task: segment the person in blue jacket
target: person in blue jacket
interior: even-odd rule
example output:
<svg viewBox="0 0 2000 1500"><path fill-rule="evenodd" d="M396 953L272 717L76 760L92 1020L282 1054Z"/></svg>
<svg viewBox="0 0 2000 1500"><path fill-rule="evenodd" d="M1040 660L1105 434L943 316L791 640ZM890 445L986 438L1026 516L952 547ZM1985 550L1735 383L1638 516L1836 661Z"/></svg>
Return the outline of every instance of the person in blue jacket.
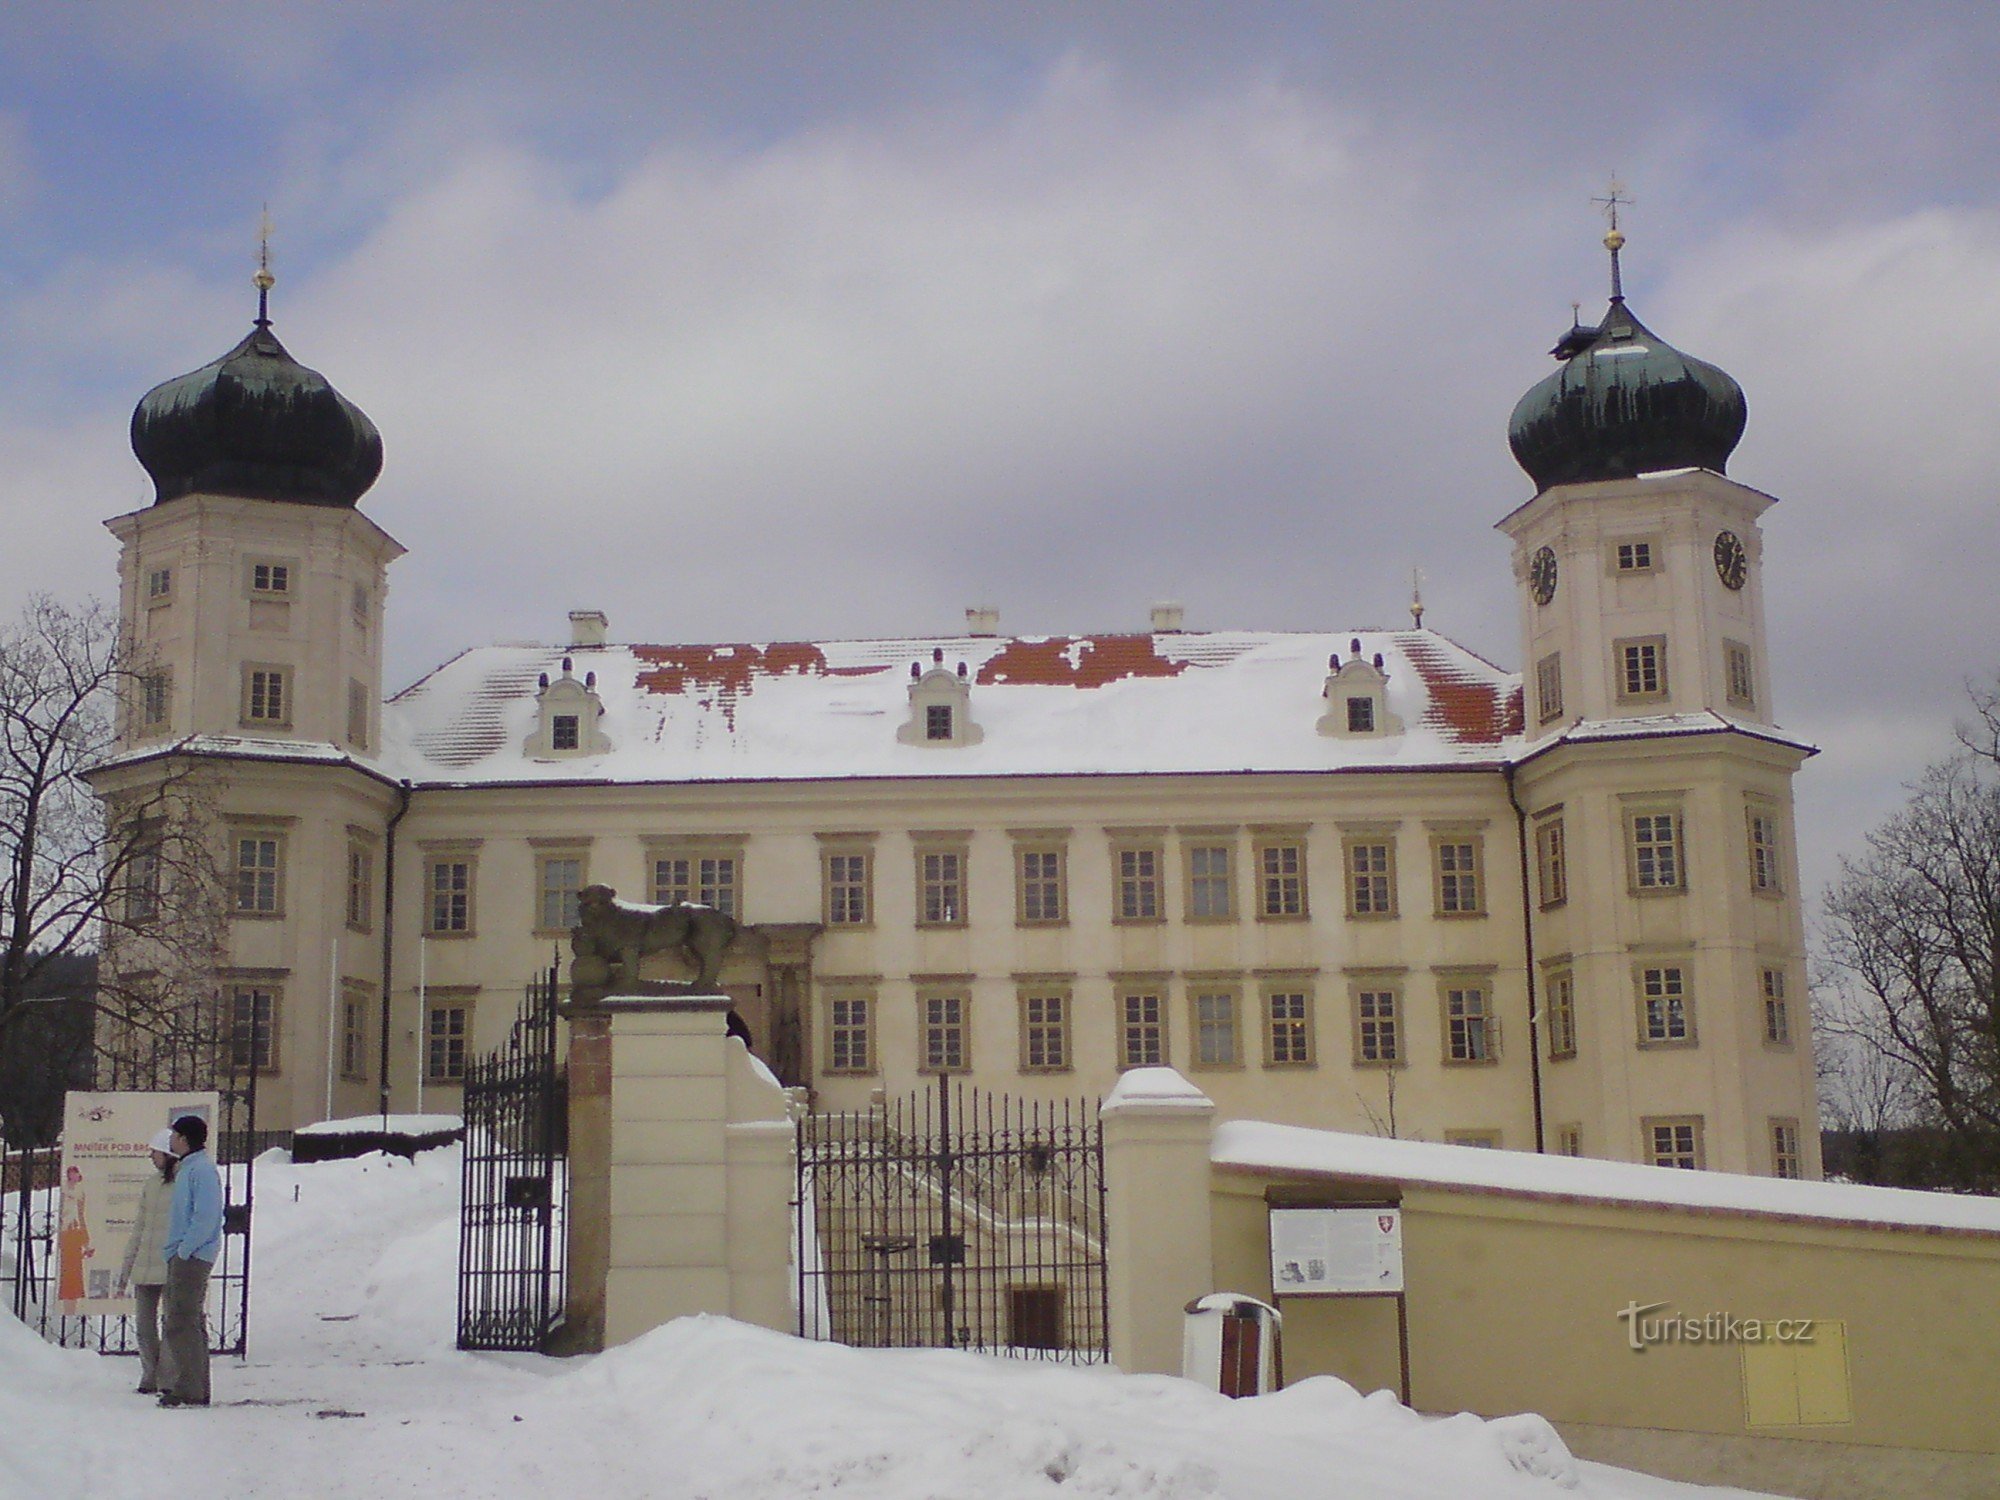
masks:
<svg viewBox="0 0 2000 1500"><path fill-rule="evenodd" d="M221 1246L223 1227L223 1198L219 1176L207 1151L208 1125L200 1116L184 1115L173 1122L174 1149L178 1157L168 1227L163 1246L166 1269L166 1288L163 1300L162 1336L171 1381L160 1397L161 1407L208 1407L210 1400L208 1341L205 1314L207 1283Z"/></svg>

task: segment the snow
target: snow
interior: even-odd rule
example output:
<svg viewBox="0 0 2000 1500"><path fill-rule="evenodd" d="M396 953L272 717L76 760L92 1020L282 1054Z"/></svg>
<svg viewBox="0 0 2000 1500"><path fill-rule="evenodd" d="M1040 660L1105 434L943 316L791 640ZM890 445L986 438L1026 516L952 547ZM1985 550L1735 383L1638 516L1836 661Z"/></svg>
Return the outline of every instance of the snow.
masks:
<svg viewBox="0 0 2000 1500"><path fill-rule="evenodd" d="M1575 1461L1538 1416L1427 1418L1323 1376L1260 1399L1231 1402L1179 1379L1060 1368L949 1351L866 1351L803 1341L718 1318L682 1319L605 1355L569 1361L453 1350L458 1149L448 1147L408 1161L381 1155L296 1167L279 1151L259 1158L249 1361L216 1361L216 1408L167 1412L131 1393L134 1361L50 1348L0 1313L0 1500L150 1500L157 1496L312 1497L316 1500L587 1495L596 1500L781 1500L834 1490L870 1500L992 1500L1061 1495L1126 1500L1465 1500L1699 1500L1743 1493L1698 1489Z"/></svg>
<svg viewBox="0 0 2000 1500"><path fill-rule="evenodd" d="M1102 1113L1114 1113L1132 1107L1213 1110L1214 1105L1205 1093L1175 1069L1161 1066L1130 1069L1122 1074L1102 1104Z"/></svg>
<svg viewBox="0 0 2000 1500"><path fill-rule="evenodd" d="M462 1128L462 1118L452 1114L374 1113L343 1119L322 1121L299 1127L294 1134L330 1135L375 1134L387 1133L414 1137L442 1134Z"/></svg>
<svg viewBox="0 0 2000 1500"><path fill-rule="evenodd" d="M1773 1178L1384 1138L1255 1122L1226 1122L1215 1128L1210 1159L1217 1165L1264 1170L1312 1172L1451 1187L1463 1187L1651 1206L1668 1206L1866 1224L2000 1234L2000 1199L1858 1185Z"/></svg>

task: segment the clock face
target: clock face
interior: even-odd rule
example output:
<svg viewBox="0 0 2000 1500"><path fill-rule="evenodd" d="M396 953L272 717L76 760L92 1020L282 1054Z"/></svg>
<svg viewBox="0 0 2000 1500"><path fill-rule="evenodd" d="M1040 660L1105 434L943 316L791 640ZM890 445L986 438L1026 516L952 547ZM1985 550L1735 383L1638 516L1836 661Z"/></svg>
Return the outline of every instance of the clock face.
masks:
<svg viewBox="0 0 2000 1500"><path fill-rule="evenodd" d="M1556 593L1558 577L1558 565L1556 556L1552 548L1545 546L1537 551L1531 562L1529 575L1533 597L1538 605L1548 605Z"/></svg>
<svg viewBox="0 0 2000 1500"><path fill-rule="evenodd" d="M1747 556L1742 542L1734 532L1725 530L1717 535L1714 545L1714 559L1719 578L1730 590L1741 590L1747 581Z"/></svg>

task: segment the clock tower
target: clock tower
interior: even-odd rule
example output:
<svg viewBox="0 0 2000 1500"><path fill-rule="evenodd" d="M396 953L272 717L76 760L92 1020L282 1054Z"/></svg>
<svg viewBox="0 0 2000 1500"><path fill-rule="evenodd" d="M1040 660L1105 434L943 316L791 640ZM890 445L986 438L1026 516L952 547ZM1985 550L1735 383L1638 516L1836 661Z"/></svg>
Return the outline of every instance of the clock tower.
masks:
<svg viewBox="0 0 2000 1500"><path fill-rule="evenodd" d="M1811 751L1776 724L1764 627L1762 517L1775 499L1725 475L1747 417L1742 389L1724 371L1673 348L1642 324L1624 300L1614 217L1611 302L1600 324L1572 326L1551 351L1561 366L1522 397L1513 414L1509 442L1538 492L1498 524L1512 542L1523 648L1525 748L1513 779L1530 858L1535 1013L1547 1138L1552 1149L1755 1173L1817 1175L1816 1102L1793 833L1791 777ZM1631 1140L1577 1140L1582 1120L1630 1121Z"/></svg>

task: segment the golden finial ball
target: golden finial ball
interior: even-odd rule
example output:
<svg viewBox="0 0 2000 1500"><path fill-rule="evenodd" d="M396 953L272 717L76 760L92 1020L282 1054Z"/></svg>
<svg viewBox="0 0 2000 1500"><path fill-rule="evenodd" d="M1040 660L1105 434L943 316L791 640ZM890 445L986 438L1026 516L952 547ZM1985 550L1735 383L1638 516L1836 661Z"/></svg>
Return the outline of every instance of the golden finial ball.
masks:
<svg viewBox="0 0 2000 1500"><path fill-rule="evenodd" d="M275 283L275 278L268 269L260 268L253 276L253 285L260 291L268 291Z"/></svg>
<svg viewBox="0 0 2000 1500"><path fill-rule="evenodd" d="M1622 232L1614 228L1607 233L1603 241L1606 248L1614 253L1621 250L1626 241Z"/></svg>

